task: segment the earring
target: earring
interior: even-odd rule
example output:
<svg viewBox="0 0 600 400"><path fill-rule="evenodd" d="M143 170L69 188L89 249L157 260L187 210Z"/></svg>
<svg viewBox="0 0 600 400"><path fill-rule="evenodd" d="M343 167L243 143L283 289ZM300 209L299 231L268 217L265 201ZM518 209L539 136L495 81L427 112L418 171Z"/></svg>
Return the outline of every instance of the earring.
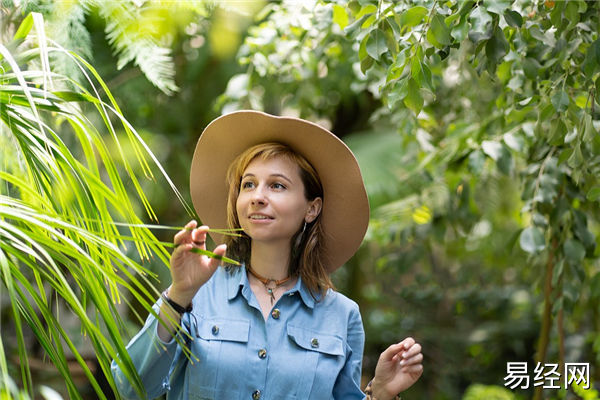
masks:
<svg viewBox="0 0 600 400"><path fill-rule="evenodd" d="M295 242L295 248L297 248L299 247L303 237L304 233L306 229L307 225L306 221L304 221L303 227L301 232L297 235Z"/></svg>

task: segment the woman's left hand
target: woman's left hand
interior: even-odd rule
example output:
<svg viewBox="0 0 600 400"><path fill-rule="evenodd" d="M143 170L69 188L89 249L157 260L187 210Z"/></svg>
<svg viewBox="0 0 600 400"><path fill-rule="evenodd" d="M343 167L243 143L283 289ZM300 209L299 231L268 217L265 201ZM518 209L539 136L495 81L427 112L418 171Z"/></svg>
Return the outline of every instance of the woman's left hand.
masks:
<svg viewBox="0 0 600 400"><path fill-rule="evenodd" d="M387 348L380 356L376 367L375 376L372 383L373 394L376 399L392 399L399 393L407 389L411 386L419 379L423 372L421 346L413 338L409 337L402 341Z"/></svg>

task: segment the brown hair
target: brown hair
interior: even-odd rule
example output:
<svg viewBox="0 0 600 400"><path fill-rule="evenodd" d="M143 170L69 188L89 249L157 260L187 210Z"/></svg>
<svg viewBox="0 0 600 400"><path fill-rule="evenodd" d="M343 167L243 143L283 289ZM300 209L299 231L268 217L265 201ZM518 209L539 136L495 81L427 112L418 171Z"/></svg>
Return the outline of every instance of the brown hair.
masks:
<svg viewBox="0 0 600 400"><path fill-rule="evenodd" d="M237 157L230 165L227 172L227 183L229 187L227 207L227 223L229 228L233 229L240 228L239 220L236 208L236 204L240 189L242 175L250 163L256 159L267 160L276 157L283 157L295 163L300 168L300 176L304 186L305 198L310 201L318 197L323 198L323 189L316 170L305 158L283 143L269 142L250 147ZM301 228L298 233L291 238L291 249L289 269L290 276L300 276L304 285L308 288L312 296L317 299L333 286L323 262L324 256L324 233L322 229L320 213L311 223L307 223L305 231ZM248 264L250 260L251 244L251 238L242 231L240 237L228 236L226 241L228 256Z"/></svg>

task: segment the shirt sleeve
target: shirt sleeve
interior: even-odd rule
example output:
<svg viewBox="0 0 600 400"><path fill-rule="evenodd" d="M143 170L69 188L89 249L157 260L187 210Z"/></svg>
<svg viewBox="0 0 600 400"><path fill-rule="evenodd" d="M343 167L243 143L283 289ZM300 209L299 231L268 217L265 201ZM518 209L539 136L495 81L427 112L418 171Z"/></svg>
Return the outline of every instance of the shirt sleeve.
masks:
<svg viewBox="0 0 600 400"><path fill-rule="evenodd" d="M171 374L177 365L177 360L186 357L182 353L178 342L185 342L189 329L189 315L185 314L182 319L183 333L181 329L170 342L164 343L157 334L158 320L151 312L142 328L132 339L126 347L128 353L140 377L146 393L145 399L153 399L163 394L170 389ZM116 360L112 361L111 369L117 389L123 399L136 399L140 398ZM161 300L152 307L158 315ZM180 374L182 369L177 367ZM188 323L185 323L186 318Z"/></svg>
<svg viewBox="0 0 600 400"><path fill-rule="evenodd" d="M342 399L346 400L353 399L365 399L365 395L360 389L362 366L362 361L365 337L363 325L357 303L353 303L353 308L349 314L348 329L346 348L346 362L335 383L333 390L334 399Z"/></svg>

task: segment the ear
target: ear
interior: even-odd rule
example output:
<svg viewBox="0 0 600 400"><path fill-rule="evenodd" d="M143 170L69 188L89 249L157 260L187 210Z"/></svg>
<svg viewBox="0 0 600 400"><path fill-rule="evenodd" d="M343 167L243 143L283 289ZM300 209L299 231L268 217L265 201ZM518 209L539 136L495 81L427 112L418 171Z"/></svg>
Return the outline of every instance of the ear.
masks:
<svg viewBox="0 0 600 400"><path fill-rule="evenodd" d="M310 201L304 219L306 223L310 223L312 222L317 218L321 211L322 207L322 198L317 196L314 200Z"/></svg>

